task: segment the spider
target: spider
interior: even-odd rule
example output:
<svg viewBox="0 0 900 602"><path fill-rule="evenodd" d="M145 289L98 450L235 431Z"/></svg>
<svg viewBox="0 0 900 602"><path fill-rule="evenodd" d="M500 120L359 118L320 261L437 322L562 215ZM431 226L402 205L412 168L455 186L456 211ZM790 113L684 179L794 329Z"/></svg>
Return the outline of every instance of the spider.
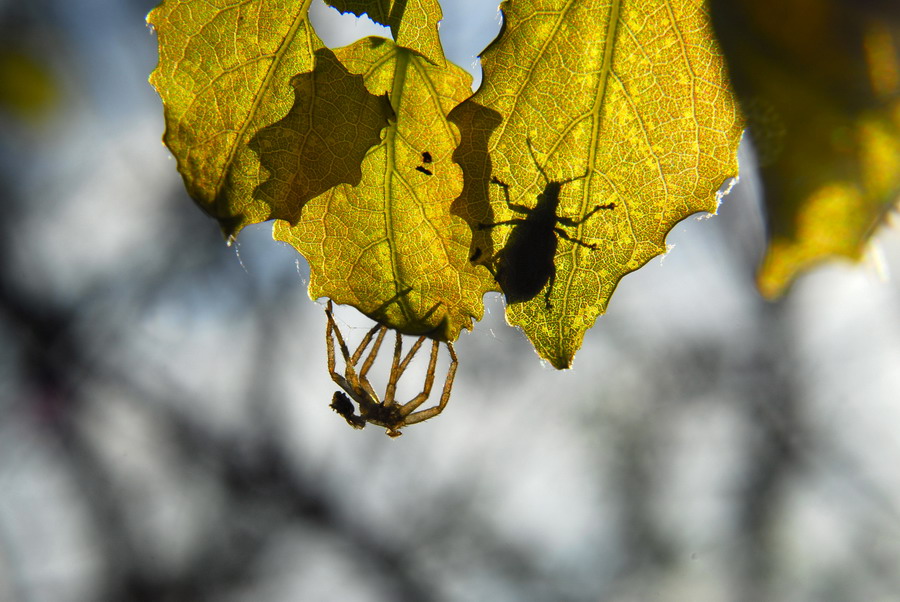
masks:
<svg viewBox="0 0 900 602"><path fill-rule="evenodd" d="M422 410L417 410L430 396L434 379L440 341L433 340L431 354L422 392L406 403L397 403L394 398L397 383L410 362L425 341L425 336L419 337L402 360L402 344L400 331L396 332L396 340L390 373L383 401L381 401L366 377L373 363L388 329L385 325L376 324L364 337L352 356L333 317L332 303L329 299L326 309L327 324L326 335L328 368L331 378L344 390L335 392L330 406L353 427L360 429L369 423L384 427L391 438L401 435L400 428L429 419L441 413L449 399L458 362L452 343L446 342L451 361L438 405ZM334 337L337 339L345 365L344 375L339 374L335 367ZM374 345L357 373L357 367L374 336ZM357 416L351 399L358 405L360 412Z"/></svg>

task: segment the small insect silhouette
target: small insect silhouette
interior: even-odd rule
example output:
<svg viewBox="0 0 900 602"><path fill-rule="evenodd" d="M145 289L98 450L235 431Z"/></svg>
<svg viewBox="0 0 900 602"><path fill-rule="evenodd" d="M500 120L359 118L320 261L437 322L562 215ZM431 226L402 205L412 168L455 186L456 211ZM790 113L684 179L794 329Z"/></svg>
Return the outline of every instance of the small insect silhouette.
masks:
<svg viewBox="0 0 900 602"><path fill-rule="evenodd" d="M431 155L429 151L423 151L421 156L423 164L431 164L433 160ZM420 172L424 174L429 176L434 175L432 171L423 165L418 165L415 169Z"/></svg>
<svg viewBox="0 0 900 602"><path fill-rule="evenodd" d="M526 216L493 223L479 223L477 228L481 230L502 226L513 226L506 244L487 264L505 294L507 303L527 301L538 295L546 285L545 302L547 310L552 307L550 299L556 276L555 257L560 237L583 247L596 250L599 246L571 237L561 226L577 227L602 209L615 209L615 203L597 205L580 219L574 219L557 215L560 199L560 193L563 185L586 177L588 173L561 181L550 180L545 171L535 157L530 138L527 142L530 154L545 182L545 188L537 197L537 204L532 208L511 202L509 185L494 177L491 182L502 188L506 203L510 210ZM481 249L476 248L470 260L473 261L481 256Z"/></svg>
<svg viewBox="0 0 900 602"><path fill-rule="evenodd" d="M394 400L395 393L398 381L425 340L425 336L419 337L407 354L403 357L401 335L397 332L391 369L383 401L379 399L368 379L367 374L374 362L388 328L380 323L367 332L352 356L333 317L332 303L329 299L326 309L327 320L326 339L328 367L332 380L344 390L335 392L330 406L354 428L361 429L368 423L384 427L390 437L400 436L402 427L424 421L441 413L448 403L458 362L452 343L445 343L450 355L450 364L438 405L422 410L417 409L429 398L434 381L439 347L439 342L434 339L422 392L408 402L401 404ZM336 338L345 366L343 375L337 372L334 344ZM376 340L360 368L358 364L374 336ZM353 400L358 405L360 413L356 415Z"/></svg>

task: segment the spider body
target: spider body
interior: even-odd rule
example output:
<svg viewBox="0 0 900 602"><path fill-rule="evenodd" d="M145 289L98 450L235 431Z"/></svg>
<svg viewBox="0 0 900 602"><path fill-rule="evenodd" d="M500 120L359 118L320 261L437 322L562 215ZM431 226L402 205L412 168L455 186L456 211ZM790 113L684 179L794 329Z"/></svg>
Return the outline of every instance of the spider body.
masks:
<svg viewBox="0 0 900 602"><path fill-rule="evenodd" d="M397 332L393 358L388 382L383 401L378 397L368 380L367 376L388 329L385 325L375 325L364 337L352 356L333 318L332 305L330 300L326 307L327 326L326 333L328 368L332 379L344 390L335 392L331 407L352 426L360 429L369 423L384 427L390 437L400 436L402 427L424 421L441 413L448 402L458 362L452 343L445 343L449 352L451 361L438 405L422 410L418 409L430 396L434 379L439 347L439 342L434 339L422 392L406 403L397 403L394 398L398 381L425 340L425 336L419 337L404 357L403 355L401 334ZM346 368L343 375L337 372L334 345L336 338ZM374 344L357 372L357 367L374 336ZM359 416L355 412L353 402L359 407Z"/></svg>
<svg viewBox="0 0 900 602"><path fill-rule="evenodd" d="M365 419L355 414L355 408L350 398L343 391L336 391L333 396L332 402L330 406L333 410L341 416L353 427L358 429L362 429L366 423Z"/></svg>
<svg viewBox="0 0 900 602"><path fill-rule="evenodd" d="M508 185L495 177L491 181L502 188L507 206L512 211L526 216L498 222L477 224L479 230L502 226L513 226L505 246L493 257L491 269L506 297L507 303L515 303L529 300L535 297L546 287L545 302L547 310L552 307L550 300L556 274L555 259L560 237L578 245L594 250L598 249L597 245L586 243L569 235L561 226L579 226L601 209L613 209L615 204L598 205L578 220L557 215L562 185L586 177L588 173L561 181L550 180L534 156L529 138L528 147L533 159L545 181L545 188L537 197L537 204L532 208L511 202ZM481 249L476 249L473 260L481 255Z"/></svg>

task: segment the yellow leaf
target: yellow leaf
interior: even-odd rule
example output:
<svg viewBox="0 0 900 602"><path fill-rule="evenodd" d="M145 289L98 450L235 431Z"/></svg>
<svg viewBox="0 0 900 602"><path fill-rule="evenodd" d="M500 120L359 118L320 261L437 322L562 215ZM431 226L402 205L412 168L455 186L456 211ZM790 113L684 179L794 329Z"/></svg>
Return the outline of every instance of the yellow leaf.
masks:
<svg viewBox="0 0 900 602"><path fill-rule="evenodd" d="M493 177L504 184L512 203L534 210L540 194L551 191L540 170L553 182L571 181L560 186L556 227L566 235L548 232L559 239L545 287L528 298L508 298L507 321L523 328L540 355L557 368L569 367L586 331L604 310L619 279L666 250L665 235L679 221L698 211L716 211L718 187L737 172L736 155L741 125L727 85L722 60L710 32L707 15L700 0L535 0L504 2L505 28L500 38L483 54L484 83L471 101L503 117L488 143ZM496 270L517 225L490 227L491 240L482 248L475 243L476 260ZM508 206L503 185L489 185L490 205L481 223L497 223L526 217ZM486 208L474 208L471 214L483 216ZM590 212L612 202L616 208Z"/></svg>
<svg viewBox="0 0 900 602"><path fill-rule="evenodd" d="M323 46L307 20L309 0L165 0L147 16L159 37L159 64L149 79L161 96L165 109L166 127L165 142L177 160L189 194L209 214L219 220L226 235L233 236L245 225L268 220L270 209L262 199L253 197L253 191L267 174L261 174L258 156L248 145L256 131L281 119L293 104L292 76L312 70L314 52Z"/></svg>
<svg viewBox="0 0 900 602"><path fill-rule="evenodd" d="M729 70L758 153L770 229L770 245L757 279L762 293L770 297L780 295L800 272L832 256L859 258L869 237L900 196L900 13L886 2L879 14L876 3L865 6L837 0L720 0L711 2L716 28L728 61Z"/></svg>
<svg viewBox="0 0 900 602"><path fill-rule="evenodd" d="M270 176L254 191L254 196L263 200L271 209L270 218L297 222L306 202L341 183L359 184L362 176L361 163L367 151L381 141L381 130L387 126L393 114L388 97L371 95L366 89L362 76L349 73L330 49L317 49L314 71L295 76L292 81L295 92L295 104L283 119L259 131L250 142L250 148L256 152L265 171Z"/></svg>
<svg viewBox="0 0 900 602"><path fill-rule="evenodd" d="M362 179L357 186L342 184L307 202L295 226L285 221L276 222L275 237L293 244L308 260L311 270L309 293L312 298L327 296L337 303L350 304L385 325L408 334L427 334L439 340L455 341L461 328L471 328L472 318L479 319L483 312L481 297L494 284L485 270L468 262L471 231L465 220L450 210L463 190L462 171L451 158L460 140L459 129L445 118L448 112L470 94L470 76L448 62L440 68L418 54L379 38L370 38L334 52L350 73L362 74L370 95L388 94L397 119L385 130L382 142L368 152L362 164Z"/></svg>
<svg viewBox="0 0 900 602"><path fill-rule="evenodd" d="M441 9L438 0L328 0L328 4L342 12L349 12L359 16L366 14L375 22L390 28L395 42L398 46L410 49L422 55L435 65L443 66L445 60L438 33L438 24L442 17Z"/></svg>
<svg viewBox="0 0 900 602"><path fill-rule="evenodd" d="M58 100L59 92L51 72L36 57L16 47L0 46L0 110L8 111L16 116L36 123L47 114L48 110Z"/></svg>

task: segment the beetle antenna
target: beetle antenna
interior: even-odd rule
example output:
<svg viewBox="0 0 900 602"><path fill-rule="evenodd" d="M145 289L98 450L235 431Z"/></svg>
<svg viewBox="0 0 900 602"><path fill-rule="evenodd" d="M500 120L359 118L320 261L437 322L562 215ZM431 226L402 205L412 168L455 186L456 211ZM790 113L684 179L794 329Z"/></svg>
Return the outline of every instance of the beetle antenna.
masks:
<svg viewBox="0 0 900 602"><path fill-rule="evenodd" d="M548 177L544 169L537 160L530 137L526 139L529 152L531 157L545 181L545 184L549 185L551 181ZM569 183L586 177L590 174L590 169L582 175L576 176L556 183L561 185Z"/></svg>
<svg viewBox="0 0 900 602"><path fill-rule="evenodd" d="M550 184L550 180L545 172L543 168L537 160L535 155L533 146L529 136L526 139L528 149L532 159L540 172L544 179L546 184Z"/></svg>

